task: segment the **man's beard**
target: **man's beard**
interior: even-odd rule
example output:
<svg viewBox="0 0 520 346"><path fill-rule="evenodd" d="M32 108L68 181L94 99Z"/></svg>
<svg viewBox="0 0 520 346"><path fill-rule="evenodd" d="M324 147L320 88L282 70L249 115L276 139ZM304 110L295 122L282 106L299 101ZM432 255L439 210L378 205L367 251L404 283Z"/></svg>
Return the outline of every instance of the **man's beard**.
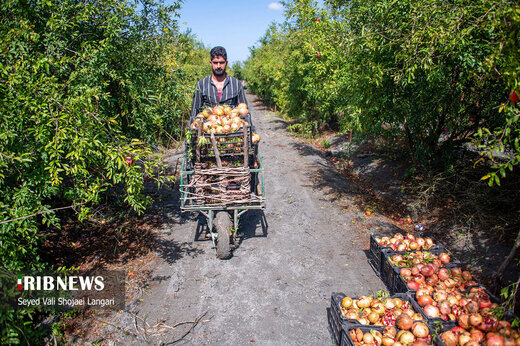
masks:
<svg viewBox="0 0 520 346"><path fill-rule="evenodd" d="M225 74L225 69L213 69L213 74L216 76L221 76Z"/></svg>

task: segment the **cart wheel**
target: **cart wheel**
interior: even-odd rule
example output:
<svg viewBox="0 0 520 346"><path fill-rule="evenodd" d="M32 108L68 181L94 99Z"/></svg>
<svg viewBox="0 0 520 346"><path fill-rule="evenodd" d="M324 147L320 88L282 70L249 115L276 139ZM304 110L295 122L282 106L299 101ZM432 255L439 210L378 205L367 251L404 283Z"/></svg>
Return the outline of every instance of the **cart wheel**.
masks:
<svg viewBox="0 0 520 346"><path fill-rule="evenodd" d="M230 231L232 224L230 216L227 212L218 212L215 217L214 222L215 228L218 234L217 243L216 245L217 249L217 258L222 259L227 259L231 258Z"/></svg>

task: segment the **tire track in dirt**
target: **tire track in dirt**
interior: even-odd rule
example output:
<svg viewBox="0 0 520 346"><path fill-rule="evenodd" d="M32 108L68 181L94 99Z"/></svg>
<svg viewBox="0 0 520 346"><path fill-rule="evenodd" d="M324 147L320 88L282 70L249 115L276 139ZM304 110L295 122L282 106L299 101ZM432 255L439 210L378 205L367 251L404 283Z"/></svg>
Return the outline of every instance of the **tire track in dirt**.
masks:
<svg viewBox="0 0 520 346"><path fill-rule="evenodd" d="M368 235L357 230L352 222L363 214L350 203L347 209L340 207L335 199L337 191L343 191L343 204L348 202L349 193L355 193L357 189L341 179L318 152L288 134L283 121L268 111L249 93L248 100L257 131L262 137L259 152L264 164L267 205L264 218L261 212L249 211L241 217L240 228L243 238L232 259L225 261L217 260L210 240L194 241L198 217L191 213L179 219L179 212L174 208L168 212L168 220L160 231L161 248L173 247L183 249L180 253L159 251L150 286L144 293L140 302L133 307L132 313L144 317L151 327L159 322L171 326L182 321L193 321L207 311L203 319L182 341L188 344L207 345L241 345L253 343L263 345L330 345L326 309L330 303L330 292L341 291L353 296L375 292L384 287L368 264L363 249L368 249ZM192 325L188 324L173 328L163 328L135 338L121 336L115 341L133 344L157 344L170 342L182 336ZM169 200L164 204L179 205L178 200ZM135 328L121 318L120 323Z"/></svg>

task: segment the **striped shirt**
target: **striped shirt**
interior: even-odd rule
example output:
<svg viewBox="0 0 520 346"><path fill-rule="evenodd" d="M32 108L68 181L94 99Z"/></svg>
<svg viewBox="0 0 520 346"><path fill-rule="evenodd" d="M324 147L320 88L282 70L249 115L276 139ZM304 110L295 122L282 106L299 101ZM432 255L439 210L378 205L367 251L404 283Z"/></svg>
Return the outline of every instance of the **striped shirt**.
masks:
<svg viewBox="0 0 520 346"><path fill-rule="evenodd" d="M191 117L193 118L206 107L212 107L218 105L222 105L226 104L234 107L241 103L247 103L244 92L243 86L239 80L227 74L223 87L220 99L219 97L217 88L212 80L212 75L210 75L197 82L192 104Z"/></svg>

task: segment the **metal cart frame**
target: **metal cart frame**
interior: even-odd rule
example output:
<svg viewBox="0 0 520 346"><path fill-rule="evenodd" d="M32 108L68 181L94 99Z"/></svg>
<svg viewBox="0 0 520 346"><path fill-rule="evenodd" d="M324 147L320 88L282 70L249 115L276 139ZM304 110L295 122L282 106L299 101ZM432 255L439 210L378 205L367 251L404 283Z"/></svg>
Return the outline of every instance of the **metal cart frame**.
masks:
<svg viewBox="0 0 520 346"><path fill-rule="evenodd" d="M231 240L236 242L236 234L238 229L240 216L250 210L261 210L265 209L265 196L264 169L262 161L259 155L255 151L253 161L257 163L257 167L247 169L252 178L254 178L251 188L251 193L256 195L257 199L248 203L229 203L224 205L216 203L212 204L203 203L199 204L193 202L193 198L189 198L190 192L185 186L189 181L191 176L198 173L193 169L188 169L190 161L187 152L185 152L181 166L180 177L180 186L181 212L197 212L205 216L212 242L217 251L217 257L224 259L230 257L230 251L224 250L221 256L218 249L230 245L221 242L229 242L226 229L221 229L232 225L233 229ZM222 217L226 224L226 217L229 221L229 225L222 226L217 222L215 222L216 218L226 213L230 216Z"/></svg>

